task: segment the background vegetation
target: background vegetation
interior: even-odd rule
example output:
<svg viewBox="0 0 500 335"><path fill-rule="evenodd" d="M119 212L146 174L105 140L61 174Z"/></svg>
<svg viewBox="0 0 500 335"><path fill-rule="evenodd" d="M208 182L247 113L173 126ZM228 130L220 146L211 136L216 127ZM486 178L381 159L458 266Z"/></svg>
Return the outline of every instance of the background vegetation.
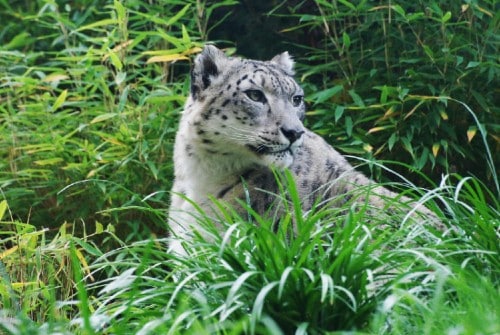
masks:
<svg viewBox="0 0 500 335"><path fill-rule="evenodd" d="M497 172L499 144L499 4L496 0L432 1L230 1L106 1L0 0L0 331L10 334L235 333L323 333L327 331L357 331L361 333L490 334L499 333L498 261L499 187ZM286 49L296 58L298 78L305 89L309 106L307 124L344 153L368 160L360 168L380 181L393 180L396 172L428 190L405 185L418 194L449 224L459 228L445 233L404 224L392 234L377 234L376 223L366 220L363 210L315 211L305 214L301 236L290 241L286 217L277 235L250 225L229 210L223 221L235 223L227 236L214 237L217 243L208 244L200 238L193 246L193 260L179 260L165 253L165 214L172 177L172 146L178 118L189 87L188 77L190 60L208 40L232 53L265 60ZM271 225L265 218L252 217L264 227Z"/></svg>

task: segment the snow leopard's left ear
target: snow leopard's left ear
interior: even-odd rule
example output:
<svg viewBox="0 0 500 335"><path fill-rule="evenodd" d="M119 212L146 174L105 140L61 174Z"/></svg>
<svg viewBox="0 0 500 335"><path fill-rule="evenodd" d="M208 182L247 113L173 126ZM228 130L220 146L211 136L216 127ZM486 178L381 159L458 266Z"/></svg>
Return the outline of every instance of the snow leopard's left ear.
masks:
<svg viewBox="0 0 500 335"><path fill-rule="evenodd" d="M230 59L225 55L223 51L212 45L206 45L200 54L195 58L194 65L191 72L191 93L194 99L198 98L199 93L207 88L216 77L218 77L222 69L226 66Z"/></svg>
<svg viewBox="0 0 500 335"><path fill-rule="evenodd" d="M294 62L292 58L287 51L277 55L271 59L271 62L276 64L277 65L289 75L292 76L296 73L295 72L293 68L294 66Z"/></svg>

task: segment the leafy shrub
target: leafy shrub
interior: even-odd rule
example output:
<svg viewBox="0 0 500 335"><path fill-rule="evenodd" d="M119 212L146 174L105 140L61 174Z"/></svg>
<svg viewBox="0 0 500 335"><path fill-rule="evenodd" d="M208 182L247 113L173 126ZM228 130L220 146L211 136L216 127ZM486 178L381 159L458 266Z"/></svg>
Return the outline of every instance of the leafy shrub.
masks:
<svg viewBox="0 0 500 335"><path fill-rule="evenodd" d="M54 2L19 2L11 5L3 0L0 17L10 22L3 30L0 52L1 85L0 128L0 186L16 217L40 227L59 227L63 222L86 221L92 226L96 220L105 224L128 224L128 228L120 231L130 235L145 235L145 227L159 232L164 230L164 215L150 210L151 206L165 209L172 178L172 147L179 111L186 97L188 66L182 63L188 55L198 50L200 35L197 24L205 25L206 15L194 21L192 14L199 10L211 12L212 7L197 8L197 1L179 1L168 4L131 3L126 6L118 1L108 1L101 11L92 3L58 5ZM172 17L161 13L175 13Z"/></svg>
<svg viewBox="0 0 500 335"><path fill-rule="evenodd" d="M480 129L486 130L488 145L495 149L498 144L499 114L496 88L499 82L499 71L497 60L498 12L494 1L443 1L400 1L396 4L385 1L317 1L305 1L293 7L276 9L296 18L296 23L284 31L293 34L306 29L313 38L308 41L301 40L306 55L299 58L302 63L298 71L308 91L308 99L312 106L310 124L314 130L328 138L333 145L348 153L405 162L437 181L443 173L457 172L477 176L493 187L496 174L484 163L489 159L483 141L476 135ZM477 115L477 123L471 111Z"/></svg>

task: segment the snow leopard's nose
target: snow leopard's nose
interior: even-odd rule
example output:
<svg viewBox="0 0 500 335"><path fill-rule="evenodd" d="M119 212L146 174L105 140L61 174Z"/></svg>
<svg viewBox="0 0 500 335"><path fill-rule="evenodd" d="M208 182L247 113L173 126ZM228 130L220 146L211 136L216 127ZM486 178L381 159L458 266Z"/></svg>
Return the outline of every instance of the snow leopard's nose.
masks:
<svg viewBox="0 0 500 335"><path fill-rule="evenodd" d="M282 133L290 142L290 144L291 144L298 140L304 133L304 132L303 128L292 128L290 129L285 127L281 127L280 129Z"/></svg>

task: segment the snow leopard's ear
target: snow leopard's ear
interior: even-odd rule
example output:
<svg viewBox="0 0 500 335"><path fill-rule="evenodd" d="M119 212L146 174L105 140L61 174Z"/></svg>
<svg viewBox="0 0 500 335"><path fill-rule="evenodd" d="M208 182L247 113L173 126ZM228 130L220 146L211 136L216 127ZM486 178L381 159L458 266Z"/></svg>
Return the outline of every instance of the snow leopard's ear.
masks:
<svg viewBox="0 0 500 335"><path fill-rule="evenodd" d="M212 45L206 45L200 54L195 58L194 65L191 72L191 93L194 99L196 99L201 91L209 87L213 79L217 77L230 59L225 55L223 51Z"/></svg>
<svg viewBox="0 0 500 335"><path fill-rule="evenodd" d="M294 62L292 58L287 51L277 55L271 59L271 62L276 64L277 65L289 75L292 76L296 73L295 72L293 68L294 66Z"/></svg>

